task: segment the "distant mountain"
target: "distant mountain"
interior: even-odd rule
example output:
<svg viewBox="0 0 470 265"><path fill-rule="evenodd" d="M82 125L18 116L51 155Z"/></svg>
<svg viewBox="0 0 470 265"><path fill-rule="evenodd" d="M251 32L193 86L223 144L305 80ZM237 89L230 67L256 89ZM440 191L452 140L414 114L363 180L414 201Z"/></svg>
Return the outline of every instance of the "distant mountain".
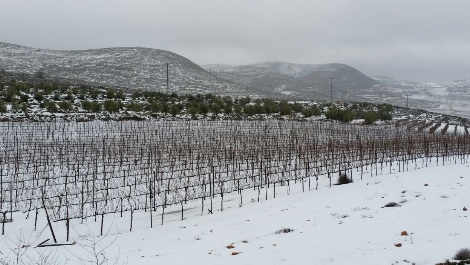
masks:
<svg viewBox="0 0 470 265"><path fill-rule="evenodd" d="M277 62L268 62L242 66L208 65L202 67L219 77L237 83L241 84L261 94L282 97L290 97L294 99L305 99L326 100L331 98L331 78L333 78L333 98L336 100L363 100L361 95L379 83L363 74L355 68L342 64L331 64L315 65L297 64Z"/></svg>
<svg viewBox="0 0 470 265"><path fill-rule="evenodd" d="M244 95L248 93L242 86L218 78L186 58L174 53L157 49L141 48L112 48L70 51L61 51L36 49L0 42L0 67L7 71L33 73L42 72L47 76L70 79L82 80L87 82L110 86L122 87L136 89L156 90L165 92L192 93L215 93L219 94ZM167 86L166 63L169 63L169 90Z"/></svg>
<svg viewBox="0 0 470 265"><path fill-rule="evenodd" d="M316 65L269 62L239 66L217 65L208 65L201 67L184 57L168 51L145 48L112 48L70 51L61 51L37 49L0 42L0 68L8 71L34 74L38 73L57 78L79 80L91 83L133 89L141 89L192 94L201 93L212 93L220 95L263 97L297 100L329 100L332 82L334 100L361 101L376 103L388 103L399 106L406 106L408 98L409 107L466 117L470 117L470 78L446 83L421 83L405 81L381 76L370 78L353 67L343 64L320 64ZM169 87L167 90L166 67L169 63Z"/></svg>
<svg viewBox="0 0 470 265"><path fill-rule="evenodd" d="M202 67L219 77L243 85L258 94L276 97L286 97L294 99L303 99L326 100L330 99L331 79L333 77L333 100L362 101L376 103L388 103L399 106L406 106L408 100L409 108L423 109L457 116L470 117L470 79L462 80L439 84L435 83L422 83L399 80L385 76L368 77L356 69L345 64L329 64L311 65L274 62L268 62L241 66L215 65L207 65Z"/></svg>
<svg viewBox="0 0 470 265"><path fill-rule="evenodd" d="M409 99L409 107L416 108L421 108L430 111L438 112L457 116L470 117L470 79L466 79L443 83L422 83L400 80L388 77L379 76L381 77L373 77L373 79L381 83L384 89L397 94L408 95Z"/></svg>

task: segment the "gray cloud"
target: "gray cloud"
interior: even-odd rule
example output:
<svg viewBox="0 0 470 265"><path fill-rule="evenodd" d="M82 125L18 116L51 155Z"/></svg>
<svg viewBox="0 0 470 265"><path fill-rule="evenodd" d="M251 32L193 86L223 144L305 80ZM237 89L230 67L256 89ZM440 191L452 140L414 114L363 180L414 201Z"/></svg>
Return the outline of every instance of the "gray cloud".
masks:
<svg viewBox="0 0 470 265"><path fill-rule="evenodd" d="M470 27L470 1L411 0L326 0L322 1L304 0L107 0L85 0L75 1L53 0L2 0L0 12L0 41L13 43L37 48L58 49L81 49L124 46L139 46L169 50L182 55L199 64L219 63L230 64L246 64L264 61L280 61L311 64L335 62L348 64L370 75L387 75L403 79L421 81L447 81L470 77L470 35L467 31Z"/></svg>

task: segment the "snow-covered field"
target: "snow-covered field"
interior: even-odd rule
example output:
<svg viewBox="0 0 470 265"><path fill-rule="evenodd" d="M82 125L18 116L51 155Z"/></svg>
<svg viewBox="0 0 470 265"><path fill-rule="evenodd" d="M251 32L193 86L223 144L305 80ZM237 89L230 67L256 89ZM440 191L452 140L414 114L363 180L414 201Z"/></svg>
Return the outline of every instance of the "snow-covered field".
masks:
<svg viewBox="0 0 470 265"><path fill-rule="evenodd" d="M69 246L37 247L40 242L52 237L44 217L40 216L36 232L32 231L34 220L34 213L26 220L26 215L14 214L14 222L5 224L5 236L0 236L0 264L18 264L33 264L205 264L435 264L451 258L459 248L470 247L469 211L463 210L470 207L470 167L459 159L446 161L446 165L429 163L427 168L418 158L418 170L410 163L406 172L397 172L398 168L384 170L376 176L365 171L361 181L357 172L353 172L354 184L329 187L328 179L321 179L318 189L302 192L302 185L277 186L275 200L273 188L261 190L258 203L258 190L243 191L242 197L238 194L225 195L222 212L220 197L213 200L214 214L207 214L209 200L205 202L204 214L201 216L201 201L186 204L183 221L179 206L168 207L165 214L164 225L160 225L161 219L159 212L153 213L154 227L150 228L150 212L134 213L133 229L130 233L130 212L124 213L123 217L107 215L104 221L104 236L100 237L101 218L88 218L82 225L79 220L72 220L70 242L77 243ZM53 223L58 242L65 243L65 223ZM396 202L400 207L383 207L389 202ZM283 229L286 233L275 233ZM243 205L239 207L241 197ZM37 263L28 263L34 259ZM404 230L408 235L401 235Z"/></svg>

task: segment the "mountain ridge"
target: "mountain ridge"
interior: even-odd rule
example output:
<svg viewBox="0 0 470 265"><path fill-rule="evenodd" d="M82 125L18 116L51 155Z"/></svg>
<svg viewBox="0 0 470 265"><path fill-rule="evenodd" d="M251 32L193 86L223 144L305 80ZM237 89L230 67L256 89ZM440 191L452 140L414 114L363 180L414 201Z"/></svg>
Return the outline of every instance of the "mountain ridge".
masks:
<svg viewBox="0 0 470 265"><path fill-rule="evenodd" d="M221 79L204 70L198 65L186 58L175 53L163 50L137 47L122 47L64 51L31 48L19 45L4 43L0 43L0 66L9 71L31 73L41 72L52 77L78 79L104 85L140 89L155 90L168 92L175 91L182 93L202 93L215 92L236 93L244 88L240 85L231 83ZM167 64L168 62L169 81L167 90Z"/></svg>
<svg viewBox="0 0 470 265"><path fill-rule="evenodd" d="M369 77L350 65L338 63L322 64L299 64L271 61L245 65L232 65L214 64L200 66L185 57L169 51L142 47L120 47L78 50L54 50L30 48L25 46L0 42L0 69L16 72L23 72L32 74L40 72L48 76L66 79L82 80L88 83L132 89L136 89L193 94L202 93L210 93L240 97L271 97L277 99L304 100L330 100L333 87L333 100L358 101L377 103L388 103L399 106L406 106L408 101L409 107L455 115L470 117L470 78L440 83L423 83L400 80L382 76ZM166 64L169 63L169 82L167 88Z"/></svg>

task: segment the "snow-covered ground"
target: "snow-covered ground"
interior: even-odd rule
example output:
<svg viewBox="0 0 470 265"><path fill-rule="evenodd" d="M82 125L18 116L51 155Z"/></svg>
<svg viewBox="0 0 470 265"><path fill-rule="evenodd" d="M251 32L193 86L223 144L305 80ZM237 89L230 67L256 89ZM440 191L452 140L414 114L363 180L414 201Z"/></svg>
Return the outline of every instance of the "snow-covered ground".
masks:
<svg viewBox="0 0 470 265"><path fill-rule="evenodd" d="M104 236L100 238L101 217L86 219L82 225L78 219L71 223L71 242L77 243L69 246L35 247L41 242L51 237L44 215L40 213L37 231L32 231L34 224L34 212L26 219L26 215L14 214L14 222L5 224L5 236L0 237L0 260L10 259L11 264L16 264L16 254L23 254L19 260L28 261L28 257L37 260L41 252L43 257L49 257L49 262L36 264L87 264L97 264L107 258L110 264L268 264L435 264L451 258L459 248L470 247L470 225L469 212L463 208L470 208L470 167L459 159L447 161L445 166L433 162L426 167L424 161L417 159L417 170L412 163L405 167L410 171L398 172L398 168L378 170L379 175L371 176L369 167L360 180L360 172L353 171L354 183L330 188L328 179L322 177L317 191L312 184L312 191L304 184L304 193L300 183L284 186L276 186L276 199L273 187L261 190L258 203L258 191L248 190L242 192L243 206L239 207L241 197L238 193L224 197L222 212L220 197L213 198L214 214L208 214L209 198L204 203L204 214L201 216L201 200L185 204L184 220L181 222L181 208L177 206L167 208L163 225L161 225L161 212L153 213L153 228L150 228L150 212L134 212L133 229L130 233L130 212L125 212L123 217L106 215L104 222ZM58 242L65 242L65 222L53 223ZM396 202L400 207L383 207L389 202ZM286 233L276 233L284 228ZM103 249L103 254L93 254ZM408 235L401 235L404 230Z"/></svg>

